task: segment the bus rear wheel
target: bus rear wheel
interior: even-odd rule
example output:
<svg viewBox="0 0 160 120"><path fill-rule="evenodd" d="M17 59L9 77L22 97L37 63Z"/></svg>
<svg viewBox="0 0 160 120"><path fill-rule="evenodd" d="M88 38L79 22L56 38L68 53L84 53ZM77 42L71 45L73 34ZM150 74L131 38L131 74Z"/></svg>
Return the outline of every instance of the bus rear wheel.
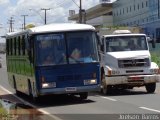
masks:
<svg viewBox="0 0 160 120"><path fill-rule="evenodd" d="M16 95L19 96L21 95L21 92L17 90L17 84L16 86L15 76L13 76L13 84L15 91Z"/></svg>
<svg viewBox="0 0 160 120"><path fill-rule="evenodd" d="M82 100L87 99L88 96L88 92L83 92L85 93L80 93L80 99Z"/></svg>

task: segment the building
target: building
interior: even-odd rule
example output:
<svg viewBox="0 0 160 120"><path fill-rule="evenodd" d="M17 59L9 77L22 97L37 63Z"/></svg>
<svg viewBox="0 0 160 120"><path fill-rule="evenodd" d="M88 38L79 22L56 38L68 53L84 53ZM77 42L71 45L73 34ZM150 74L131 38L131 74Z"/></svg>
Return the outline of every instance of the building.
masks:
<svg viewBox="0 0 160 120"><path fill-rule="evenodd" d="M113 24L119 26L136 26L142 28L144 33L145 33L149 36L155 39L160 42L160 6L160 0L117 0L113 5Z"/></svg>
<svg viewBox="0 0 160 120"><path fill-rule="evenodd" d="M113 3L109 2L110 3L106 2L103 2L89 9L84 11L83 9L83 23L85 23L95 26L96 28L100 28L99 27L104 25L107 26L111 26L113 25L113 21L112 8ZM79 20L79 14L74 14L70 16L69 16L68 20L70 20L78 22Z"/></svg>
<svg viewBox="0 0 160 120"><path fill-rule="evenodd" d="M103 26L108 27L112 26L115 27L119 26L126 27L124 26L131 27L136 27L140 28L143 32L152 38L160 42L160 0L118 0L114 1L106 0L100 0L100 4L93 7L85 11L85 22L94 26L99 30L99 28ZM75 14L71 16L70 15L69 20L74 20L78 22L79 18L79 14Z"/></svg>

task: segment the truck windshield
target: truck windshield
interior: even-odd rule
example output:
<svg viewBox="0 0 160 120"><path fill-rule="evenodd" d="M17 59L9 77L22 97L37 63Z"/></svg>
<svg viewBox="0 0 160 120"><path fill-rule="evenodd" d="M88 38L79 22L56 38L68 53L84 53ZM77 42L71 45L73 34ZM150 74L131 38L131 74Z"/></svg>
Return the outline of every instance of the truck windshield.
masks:
<svg viewBox="0 0 160 120"><path fill-rule="evenodd" d="M97 50L96 45L96 36L94 32L88 32L84 31L86 32L77 32L65 33L53 34L49 34L37 35L36 38L36 61L38 64L39 65L50 65L69 64L82 63L97 62L98 60Z"/></svg>
<svg viewBox="0 0 160 120"><path fill-rule="evenodd" d="M146 38L145 36L115 36L113 37L106 37L106 52L111 52L126 51L135 51L144 50L148 50L148 48Z"/></svg>

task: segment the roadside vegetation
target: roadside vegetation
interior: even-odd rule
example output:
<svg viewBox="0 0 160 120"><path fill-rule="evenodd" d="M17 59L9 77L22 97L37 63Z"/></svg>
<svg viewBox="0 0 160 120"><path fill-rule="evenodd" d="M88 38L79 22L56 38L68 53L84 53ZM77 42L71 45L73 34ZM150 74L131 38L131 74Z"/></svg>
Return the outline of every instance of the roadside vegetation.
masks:
<svg viewBox="0 0 160 120"><path fill-rule="evenodd" d="M150 45L151 58L152 61L157 63L160 68L160 43L156 43L156 48L153 49L153 47L152 49Z"/></svg>
<svg viewBox="0 0 160 120"><path fill-rule="evenodd" d="M160 53L156 52L151 52L151 57L152 61L157 63L160 68Z"/></svg>
<svg viewBox="0 0 160 120"><path fill-rule="evenodd" d="M7 114L7 112L5 108L4 109L1 103L0 104L0 119L4 116L8 115Z"/></svg>

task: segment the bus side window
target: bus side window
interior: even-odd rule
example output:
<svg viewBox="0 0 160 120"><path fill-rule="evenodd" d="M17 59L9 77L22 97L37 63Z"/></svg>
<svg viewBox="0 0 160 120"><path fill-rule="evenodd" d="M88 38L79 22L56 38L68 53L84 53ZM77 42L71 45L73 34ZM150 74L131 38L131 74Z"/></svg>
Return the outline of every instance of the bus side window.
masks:
<svg viewBox="0 0 160 120"><path fill-rule="evenodd" d="M9 52L10 48L9 50L10 45L9 44L10 40L8 38L6 41L7 54L8 56L9 54Z"/></svg>
<svg viewBox="0 0 160 120"><path fill-rule="evenodd" d="M26 40L25 44L26 42L26 47L29 59L30 63L33 63L33 40L31 40L32 38L28 36L25 36L25 42Z"/></svg>

